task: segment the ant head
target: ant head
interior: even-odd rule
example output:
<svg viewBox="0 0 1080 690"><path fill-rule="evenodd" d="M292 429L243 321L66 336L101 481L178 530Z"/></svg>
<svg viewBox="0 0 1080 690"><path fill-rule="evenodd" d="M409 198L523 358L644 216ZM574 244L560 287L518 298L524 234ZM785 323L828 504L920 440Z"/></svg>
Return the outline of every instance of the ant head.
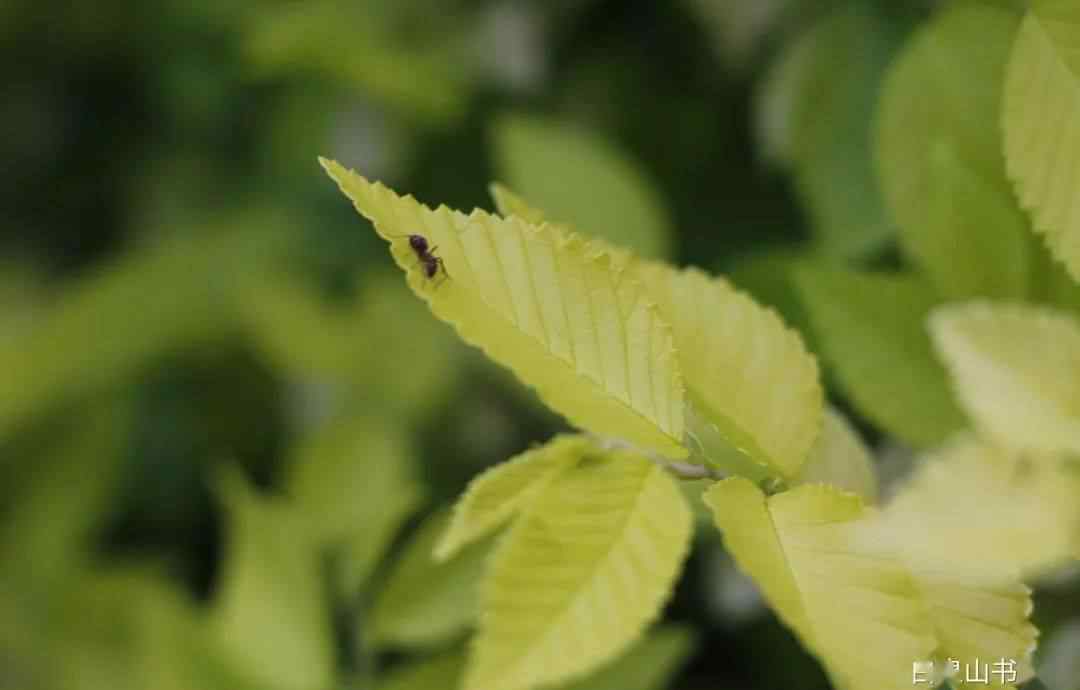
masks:
<svg viewBox="0 0 1080 690"><path fill-rule="evenodd" d="M409 236L409 244L412 249L418 252L426 252L428 249L428 244L427 239L420 235L413 234Z"/></svg>

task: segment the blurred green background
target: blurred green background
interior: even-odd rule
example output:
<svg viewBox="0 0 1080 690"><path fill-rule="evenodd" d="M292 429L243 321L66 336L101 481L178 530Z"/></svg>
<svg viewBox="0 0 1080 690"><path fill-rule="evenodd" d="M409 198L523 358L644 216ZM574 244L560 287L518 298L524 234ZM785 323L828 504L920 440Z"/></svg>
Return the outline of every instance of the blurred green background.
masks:
<svg viewBox="0 0 1080 690"><path fill-rule="evenodd" d="M727 272L801 326L803 317L783 268L800 257L889 268L901 261L873 179L869 127L883 69L934 2L796 0L631 2L600 0L375 0L292 2L241 0L9 0L0 4L0 39L5 63L0 111L0 158L6 171L0 231L0 689L449 688L461 662L462 641L473 619L476 571L485 546L438 567L425 557L447 506L475 474L565 427L525 389L461 343L409 293L380 242L316 165L324 154L430 204L492 208L487 185L500 180L554 216L653 256ZM579 684L595 690L827 688L821 671L761 604L707 529L703 531L662 626L622 661ZM1050 587L1044 592L1047 631L1054 632L1075 599L1075 587ZM1063 626L1057 664L1070 664L1080 633Z"/></svg>

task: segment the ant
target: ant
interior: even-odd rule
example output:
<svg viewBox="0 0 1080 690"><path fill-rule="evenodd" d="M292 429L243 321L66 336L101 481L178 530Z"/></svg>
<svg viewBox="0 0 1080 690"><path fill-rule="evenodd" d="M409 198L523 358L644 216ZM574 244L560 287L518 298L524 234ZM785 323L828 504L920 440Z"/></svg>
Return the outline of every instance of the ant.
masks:
<svg viewBox="0 0 1080 690"><path fill-rule="evenodd" d="M407 234L408 242L410 247L416 255L423 268L425 276L429 279L433 279L438 273L441 267L444 275L447 275L445 269L442 259L434 254L437 247L429 247L428 241L424 236L416 234Z"/></svg>

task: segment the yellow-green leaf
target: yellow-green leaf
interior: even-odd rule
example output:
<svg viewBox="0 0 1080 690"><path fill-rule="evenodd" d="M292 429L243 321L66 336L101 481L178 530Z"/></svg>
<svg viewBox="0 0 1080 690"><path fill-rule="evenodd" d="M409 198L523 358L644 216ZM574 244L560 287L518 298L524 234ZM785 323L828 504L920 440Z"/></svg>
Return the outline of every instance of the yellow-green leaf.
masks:
<svg viewBox="0 0 1080 690"><path fill-rule="evenodd" d="M368 621L370 642L380 645L415 647L426 647L449 641L462 634L475 620L477 613L477 587L491 546L485 543L475 544L442 563L434 559L435 547L450 521L450 510L441 510L430 517L421 525L389 572L385 586L376 598Z"/></svg>
<svg viewBox="0 0 1080 690"><path fill-rule="evenodd" d="M728 549L742 569L752 576L782 620L796 631L804 644L822 660L836 686L854 690L898 690L911 688L912 661L931 659L936 645L917 586L901 563L857 538L861 523L868 519L859 497L824 485L807 485L767 498L753 483L740 477L717 482L705 495Z"/></svg>
<svg viewBox="0 0 1080 690"><path fill-rule="evenodd" d="M908 42L885 81L877 116L876 167L888 205L900 231L901 248L928 273L929 280L946 296L1023 296L1036 276L1027 221L1014 198L1001 151L1000 106L1008 52L1018 24L1018 13L989 3L964 0L950 3L932 17ZM945 69L944 65L963 65L963 69Z"/></svg>
<svg viewBox="0 0 1080 690"><path fill-rule="evenodd" d="M391 251L414 291L427 302L435 315L453 324L464 339L477 346L535 388L544 401L576 425L603 436L615 436L675 458L683 456L683 385L669 327L660 317L642 286L613 264L610 254L552 225L533 226L516 217L502 218L477 210L468 216L442 207L432 211L410 197L403 197L332 162L323 160L324 168L391 246ZM441 260L436 276L429 278L407 238L410 234L423 235Z"/></svg>
<svg viewBox="0 0 1080 690"><path fill-rule="evenodd" d="M442 537L436 550L436 558L446 559L468 544L488 534L501 526L539 494L563 471L579 460L592 444L585 438L578 436L561 436L542 446L522 453L475 478L455 505L450 526Z"/></svg>
<svg viewBox="0 0 1080 690"><path fill-rule="evenodd" d="M661 467L628 451L595 452L552 482L515 523L494 554L482 592L482 617L464 685L469 690L518 690L571 680L608 662L634 642L648 624L657 617L670 592L687 551L692 529L691 514L676 484Z"/></svg>
<svg viewBox="0 0 1080 690"><path fill-rule="evenodd" d="M632 250L645 257L664 258L669 252L671 227L654 186L626 155L598 135L570 124L528 116L516 115L497 118L492 131L498 174L516 190L545 211L552 219Z"/></svg>
<svg viewBox="0 0 1080 690"><path fill-rule="evenodd" d="M1010 447L1035 450L1080 452L1080 326L1072 315L1043 307L978 302L938 309L931 318L930 327L937 350L950 372L956 393L976 426L985 434Z"/></svg>
<svg viewBox="0 0 1080 690"><path fill-rule="evenodd" d="M814 330L815 340L843 390L863 415L909 444L921 447L939 443L966 423L949 390L945 371L934 356L924 324L928 313L939 302L935 292L917 277L909 274L881 274L831 267L800 267L795 274Z"/></svg>
<svg viewBox="0 0 1080 690"><path fill-rule="evenodd" d="M825 413L823 429L811 451L808 459L797 477L797 484L825 483L857 494L868 504L876 503L878 494L877 479L872 455L848 420L837 410L828 407Z"/></svg>
<svg viewBox="0 0 1080 690"><path fill-rule="evenodd" d="M1080 280L1080 206L1077 202L1077 191L1080 186L1080 172L1075 163L1080 153L1080 6L1070 0L1033 0L1012 49L1004 90L1003 123L1006 160L1023 205L1033 213L1036 230L1042 233L1055 256L1066 265L1074 279Z"/></svg>
<svg viewBox="0 0 1080 690"><path fill-rule="evenodd" d="M1064 458L1003 449L969 435L958 436L923 460L914 475L883 511L881 520L867 539L887 543L915 568L935 570L972 582L1006 583L1018 575L1039 575L1073 558L1080 543L1080 477L1063 467Z"/></svg>
<svg viewBox="0 0 1080 690"><path fill-rule="evenodd" d="M698 421L713 426L727 442L774 473L789 478L797 474L820 430L823 400L816 360L808 353L798 333L787 327L773 309L762 307L723 278L711 276L697 269L678 271L654 262L636 267L639 274L672 326L683 372ZM710 430L694 430L699 439Z"/></svg>
<svg viewBox="0 0 1080 690"><path fill-rule="evenodd" d="M419 507L425 491L415 476L411 455L403 440L388 431L379 429L373 420L348 418L340 422L334 422L314 433L293 450L287 490L297 511L307 519L313 538L321 545L343 549L340 559L340 586L351 595L362 585L382 555L405 518Z"/></svg>
<svg viewBox="0 0 1080 690"><path fill-rule="evenodd" d="M306 523L295 510L277 500L256 495L239 474L229 473L222 478L221 491L228 513L225 565L219 590L215 596L214 624L221 647L229 660L251 680L270 690L306 690L329 686L333 679L334 661L329 611L325 606L317 551Z"/></svg>

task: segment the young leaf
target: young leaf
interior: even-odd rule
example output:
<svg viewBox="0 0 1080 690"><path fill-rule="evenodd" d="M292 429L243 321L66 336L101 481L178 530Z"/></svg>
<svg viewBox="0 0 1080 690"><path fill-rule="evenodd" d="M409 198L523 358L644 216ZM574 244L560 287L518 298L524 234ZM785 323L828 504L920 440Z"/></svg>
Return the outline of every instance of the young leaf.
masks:
<svg viewBox="0 0 1080 690"><path fill-rule="evenodd" d="M1031 259L1027 222L1014 199L1001 152L999 121L1001 94L1008 51L1017 27L1017 13L985 2L962 1L950 3L917 32L893 65L885 82L877 117L876 167L888 205L900 231L901 247L928 272L932 282L947 296L985 295L1021 296L1033 277L1028 263ZM943 65L963 65L964 69L943 69Z"/></svg>
<svg viewBox="0 0 1080 690"><path fill-rule="evenodd" d="M477 614L477 588L489 550L489 544L475 544L445 562L436 562L433 554L437 543L450 521L450 510L441 510L427 519L411 539L388 575L385 587L375 599L370 618L370 641L377 645L426 647L452 640L473 623Z"/></svg>
<svg viewBox="0 0 1080 690"><path fill-rule="evenodd" d="M758 127L766 152L792 168L800 196L812 219L816 244L829 255L844 257L863 255L880 247L892 231L872 170L870 119L877 92L895 41L891 27L875 12L862 5L849 5L826 16L787 47L764 81L756 103Z"/></svg>
<svg viewBox="0 0 1080 690"><path fill-rule="evenodd" d="M217 636L230 661L253 681L271 690L309 690L316 687L329 687L333 680L334 661L328 614L325 610L316 550L306 524L290 507L255 494L238 474L229 473L222 478L221 493L228 511L228 533L225 565L214 613Z"/></svg>
<svg viewBox="0 0 1080 690"><path fill-rule="evenodd" d="M1069 314L1042 307L978 302L938 309L930 318L930 330L939 354L949 369L957 395L975 424L988 436L1010 447L1046 451L1080 451L1080 325Z"/></svg>
<svg viewBox="0 0 1080 690"><path fill-rule="evenodd" d="M618 149L597 135L569 124L525 116L503 116L496 121L492 132L498 175L557 221L562 222L647 257L662 258L669 254L671 228L661 201L640 169Z"/></svg>
<svg viewBox="0 0 1080 690"><path fill-rule="evenodd" d="M797 473L820 430L823 400L816 361L807 351L798 333L788 328L773 310L762 307L723 278L710 276L697 269L677 271L655 262L637 267L638 274L660 306L661 312L672 325L680 361L694 407L703 422L712 425L728 443L777 474L789 478Z"/></svg>
<svg viewBox="0 0 1080 690"><path fill-rule="evenodd" d="M859 497L822 485L806 485L768 498L751 482L742 478L731 478L715 484L705 495L729 550L742 569L752 576L782 620L796 631L806 646L821 658L836 686L854 690L898 690L911 687L912 661L931 659L937 642L929 630L919 591L902 564L855 538L861 522L867 519Z"/></svg>
<svg viewBox="0 0 1080 690"><path fill-rule="evenodd" d="M437 559L445 560L465 546L497 529L539 494L562 472L578 461L586 450L592 446L591 442L581 436L561 436L542 446L525 452L488 470L473 480L462 497L455 504L450 526L440 540L435 552Z"/></svg>
<svg viewBox="0 0 1080 690"><path fill-rule="evenodd" d="M872 421L906 442L919 447L934 445L965 425L963 414L953 401L944 370L935 358L924 325L927 314L937 301L934 291L913 275L893 275L866 273L848 269L815 267L798 269L796 277L814 328L815 338L843 389L857 408Z"/></svg>
<svg viewBox="0 0 1080 690"><path fill-rule="evenodd" d="M923 460L915 474L882 513L882 519L866 537L873 542L890 544L914 570L936 570L970 582L989 582L994 584L1011 581L1017 574L1038 575L1073 558L1080 540L1080 477L1062 467L1063 457L1042 457L1003 449L971 436L959 436Z"/></svg>
<svg viewBox="0 0 1080 690"><path fill-rule="evenodd" d="M419 507L425 492L414 475L410 455L403 440L365 420L349 419L342 423L333 423L319 431L294 450L287 490L299 514L307 517L313 538L322 546L344 547L340 586L351 595L364 583L406 517Z"/></svg>
<svg viewBox="0 0 1080 690"><path fill-rule="evenodd" d="M872 455L846 418L835 409L826 408L823 429L811 451L806 464L802 467L797 479L797 484L826 483L858 495L868 504L876 503L878 494L877 479Z"/></svg>
<svg viewBox="0 0 1080 690"><path fill-rule="evenodd" d="M692 527L691 515L676 484L661 467L626 450L588 456L575 468L560 475L515 523L495 552L482 591L482 616L464 686L469 690L518 690L570 680L602 665L626 649L657 616L674 583L689 544Z"/></svg>
<svg viewBox="0 0 1080 690"><path fill-rule="evenodd" d="M1080 280L1080 211L1076 191L1080 184L1080 171L1074 163L1080 153L1080 43L1080 6L1068 0L1032 0L1012 50L1004 90L1003 123L1006 158L1009 174L1015 182L1022 202L1033 214L1036 228L1045 238L1056 257L1066 265L1074 279Z"/></svg>
<svg viewBox="0 0 1080 690"><path fill-rule="evenodd" d="M553 225L532 226L516 217L501 218L476 210L469 216L444 208L430 210L409 197L402 198L331 161L322 161L328 173L391 246L391 251L414 291L428 303L435 315L453 324L463 338L479 347L537 389L542 399L577 425L600 435L615 436L672 457L683 457L683 385L669 327L657 313L644 289L613 264L610 255ZM440 256L437 274L430 278L409 243L409 234L421 234Z"/></svg>

